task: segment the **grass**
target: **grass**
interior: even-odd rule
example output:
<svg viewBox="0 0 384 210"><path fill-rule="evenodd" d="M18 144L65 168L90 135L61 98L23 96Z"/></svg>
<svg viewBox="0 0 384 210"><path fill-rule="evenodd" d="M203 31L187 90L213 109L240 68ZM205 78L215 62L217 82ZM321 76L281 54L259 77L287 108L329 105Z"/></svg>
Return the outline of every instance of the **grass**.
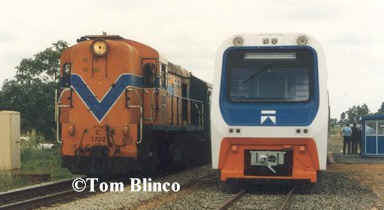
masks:
<svg viewBox="0 0 384 210"><path fill-rule="evenodd" d="M72 175L67 169L61 168L60 146L57 146L51 149L40 149L36 146L40 143L44 141L43 137L35 136L26 141L22 141L20 144L21 162L21 169L5 172L0 173L0 191L6 191L12 189L34 184L46 181L52 181L60 179L73 177Z"/></svg>
<svg viewBox="0 0 384 210"><path fill-rule="evenodd" d="M343 141L342 137L340 133L341 129L341 127L337 126L333 127L330 130L328 142L328 152L337 153L342 153Z"/></svg>

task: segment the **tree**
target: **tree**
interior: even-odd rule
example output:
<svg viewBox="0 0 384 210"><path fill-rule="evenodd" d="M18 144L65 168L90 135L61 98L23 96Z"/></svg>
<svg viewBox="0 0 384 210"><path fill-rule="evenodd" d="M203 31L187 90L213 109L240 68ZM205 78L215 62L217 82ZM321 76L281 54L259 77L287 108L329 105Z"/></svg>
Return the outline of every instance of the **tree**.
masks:
<svg viewBox="0 0 384 210"><path fill-rule="evenodd" d="M344 112L342 112L340 118L340 123L344 123L346 119L346 113Z"/></svg>
<svg viewBox="0 0 384 210"><path fill-rule="evenodd" d="M361 119L361 117L369 114L369 109L367 105L365 104L361 105L355 105L347 110L345 113L347 117L345 121L343 122L351 124L354 123L359 123Z"/></svg>
<svg viewBox="0 0 384 210"><path fill-rule="evenodd" d="M24 58L16 68L17 72L16 73L15 79L5 81L0 92L0 109L11 110L17 111L21 113L21 127L23 132L33 129L35 129L49 139L53 139L55 131L54 114L54 93L57 86L60 66L59 61L60 56L63 50L68 47L68 43L64 41L60 41L53 43L53 47L48 48L38 53L31 58Z"/></svg>
<svg viewBox="0 0 384 210"><path fill-rule="evenodd" d="M377 114L384 114L384 103L383 101L380 107L377 112Z"/></svg>
<svg viewBox="0 0 384 210"><path fill-rule="evenodd" d="M330 118L329 122L330 126L331 128L332 126L332 128L336 126L337 122L337 119L335 118Z"/></svg>

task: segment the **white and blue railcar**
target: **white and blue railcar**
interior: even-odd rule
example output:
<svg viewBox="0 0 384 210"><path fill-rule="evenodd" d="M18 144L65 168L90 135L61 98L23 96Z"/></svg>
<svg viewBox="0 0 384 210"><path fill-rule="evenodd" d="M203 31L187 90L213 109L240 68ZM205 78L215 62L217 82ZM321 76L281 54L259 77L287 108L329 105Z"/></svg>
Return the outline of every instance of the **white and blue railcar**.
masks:
<svg viewBox="0 0 384 210"><path fill-rule="evenodd" d="M327 74L324 54L322 48L316 40L304 34L289 33L291 34L247 34L235 35L224 42L218 50L215 67L211 109L212 161L212 168L220 170L220 179L224 182L232 180L251 179L281 179L308 180L314 184L317 180L317 171L326 169L328 126L328 107Z"/></svg>

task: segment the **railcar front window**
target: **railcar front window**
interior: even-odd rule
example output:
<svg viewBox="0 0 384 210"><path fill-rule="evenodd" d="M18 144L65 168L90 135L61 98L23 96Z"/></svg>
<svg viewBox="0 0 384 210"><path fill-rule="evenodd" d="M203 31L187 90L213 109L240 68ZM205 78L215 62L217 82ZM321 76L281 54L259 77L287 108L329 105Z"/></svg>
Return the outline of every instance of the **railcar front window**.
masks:
<svg viewBox="0 0 384 210"><path fill-rule="evenodd" d="M256 50L242 49L240 50L232 50L227 55L227 80L229 84L229 89L228 94L230 99L235 102L260 101L305 102L309 100L312 92L313 62L314 64L312 51L306 49L288 50Z"/></svg>

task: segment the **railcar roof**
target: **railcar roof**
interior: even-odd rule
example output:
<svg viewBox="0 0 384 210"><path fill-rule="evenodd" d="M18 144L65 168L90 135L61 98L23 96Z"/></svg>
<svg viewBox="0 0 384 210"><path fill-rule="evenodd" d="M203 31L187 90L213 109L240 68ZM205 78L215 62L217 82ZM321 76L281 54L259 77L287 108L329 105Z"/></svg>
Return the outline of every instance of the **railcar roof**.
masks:
<svg viewBox="0 0 384 210"><path fill-rule="evenodd" d="M362 120L371 120L380 119L384 119L384 114L374 114L370 115L367 115L362 117Z"/></svg>

